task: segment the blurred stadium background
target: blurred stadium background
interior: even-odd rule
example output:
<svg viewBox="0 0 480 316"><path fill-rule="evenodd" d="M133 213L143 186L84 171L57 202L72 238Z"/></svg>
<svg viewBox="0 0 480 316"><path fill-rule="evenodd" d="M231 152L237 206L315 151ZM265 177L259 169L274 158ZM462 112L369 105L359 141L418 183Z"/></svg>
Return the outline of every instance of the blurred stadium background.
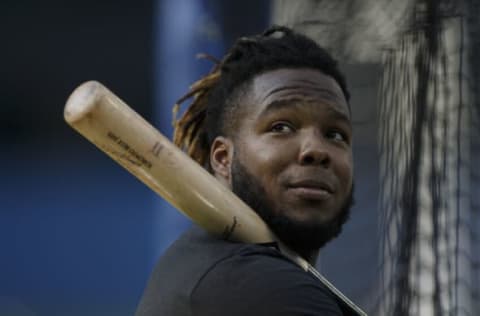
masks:
<svg viewBox="0 0 480 316"><path fill-rule="evenodd" d="M63 122L63 106L70 92L83 81L94 79L102 82L167 135L171 135L171 106L196 78L210 69L209 61L195 59L195 54L204 52L220 57L236 37L259 32L272 23L286 24L312 36L334 53L347 75L352 94L355 140L356 205L342 235L323 250L317 268L371 315L479 315L479 211L480 205L479 142L480 82L479 6L475 1L387 0L300 1L264 0L223 1L219 0L61 1L4 0L0 4L1 68L0 101L0 316L103 315L133 315L153 265L166 248L190 223Z"/></svg>

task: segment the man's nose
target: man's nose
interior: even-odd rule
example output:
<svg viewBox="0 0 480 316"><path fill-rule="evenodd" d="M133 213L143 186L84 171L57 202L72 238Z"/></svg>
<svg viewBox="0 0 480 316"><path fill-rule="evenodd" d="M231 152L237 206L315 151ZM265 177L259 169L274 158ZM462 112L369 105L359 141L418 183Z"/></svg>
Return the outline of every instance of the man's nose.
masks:
<svg viewBox="0 0 480 316"><path fill-rule="evenodd" d="M306 134L302 142L299 157L299 163L302 165L320 165L328 167L330 163L330 154L329 154L327 141L322 135L317 132L311 132Z"/></svg>

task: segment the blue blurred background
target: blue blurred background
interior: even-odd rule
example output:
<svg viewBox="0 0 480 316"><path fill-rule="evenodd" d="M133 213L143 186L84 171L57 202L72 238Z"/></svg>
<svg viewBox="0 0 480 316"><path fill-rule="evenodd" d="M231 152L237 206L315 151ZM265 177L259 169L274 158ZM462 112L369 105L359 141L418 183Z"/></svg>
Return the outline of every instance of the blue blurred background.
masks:
<svg viewBox="0 0 480 316"><path fill-rule="evenodd" d="M195 54L203 52L222 57L225 48L239 35L258 33L269 24L270 1L245 0L233 2L216 0L66 1L6 1L0 3L1 66L0 103L0 177L0 316L41 315L132 315L153 265L163 251L190 223L138 181L66 125L63 120L63 107L68 96L74 88L84 81L94 79L102 82L167 135L171 134L171 107L194 80L211 68L211 62L196 59Z"/></svg>

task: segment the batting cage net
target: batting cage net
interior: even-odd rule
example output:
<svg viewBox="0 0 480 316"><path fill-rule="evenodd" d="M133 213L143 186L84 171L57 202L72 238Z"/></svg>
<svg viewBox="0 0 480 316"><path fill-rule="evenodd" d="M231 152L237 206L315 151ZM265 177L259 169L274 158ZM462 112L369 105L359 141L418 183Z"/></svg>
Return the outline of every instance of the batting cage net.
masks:
<svg viewBox="0 0 480 316"><path fill-rule="evenodd" d="M356 104L363 107L374 106L377 114L377 125L371 136L376 138L379 165L378 206L377 218L370 218L378 223L378 255L371 263L378 266L378 274L367 279L359 273L358 278L349 282L374 283L367 295L351 292L351 297L372 315L480 315L479 296L479 244L480 174L478 161L480 157L479 124L480 102L480 3L476 1L417 0L401 1L378 0L362 1L307 1L300 3L276 0L273 12L274 22L288 25L315 38L332 52L342 63L370 65L381 69L375 90L367 93L377 93L377 103L373 105ZM350 82L353 89L362 81ZM356 265L356 259L351 257L351 265ZM362 238L363 233L359 230L357 238Z"/></svg>

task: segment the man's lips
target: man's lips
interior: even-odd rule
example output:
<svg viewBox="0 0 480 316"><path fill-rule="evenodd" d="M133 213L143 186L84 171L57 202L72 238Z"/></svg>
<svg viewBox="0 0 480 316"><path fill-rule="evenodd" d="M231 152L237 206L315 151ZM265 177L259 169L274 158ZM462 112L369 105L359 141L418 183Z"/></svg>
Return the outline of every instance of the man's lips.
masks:
<svg viewBox="0 0 480 316"><path fill-rule="evenodd" d="M307 179L309 180L305 180L297 181L293 182L288 185L288 191L299 197L303 199L312 200L326 200L332 195L334 191L332 187L329 183L322 181Z"/></svg>
<svg viewBox="0 0 480 316"><path fill-rule="evenodd" d="M329 183L328 182L314 179L306 179L304 180L293 181L288 184L289 189L290 188L306 188L317 189L326 191L330 193L333 193L333 186Z"/></svg>

